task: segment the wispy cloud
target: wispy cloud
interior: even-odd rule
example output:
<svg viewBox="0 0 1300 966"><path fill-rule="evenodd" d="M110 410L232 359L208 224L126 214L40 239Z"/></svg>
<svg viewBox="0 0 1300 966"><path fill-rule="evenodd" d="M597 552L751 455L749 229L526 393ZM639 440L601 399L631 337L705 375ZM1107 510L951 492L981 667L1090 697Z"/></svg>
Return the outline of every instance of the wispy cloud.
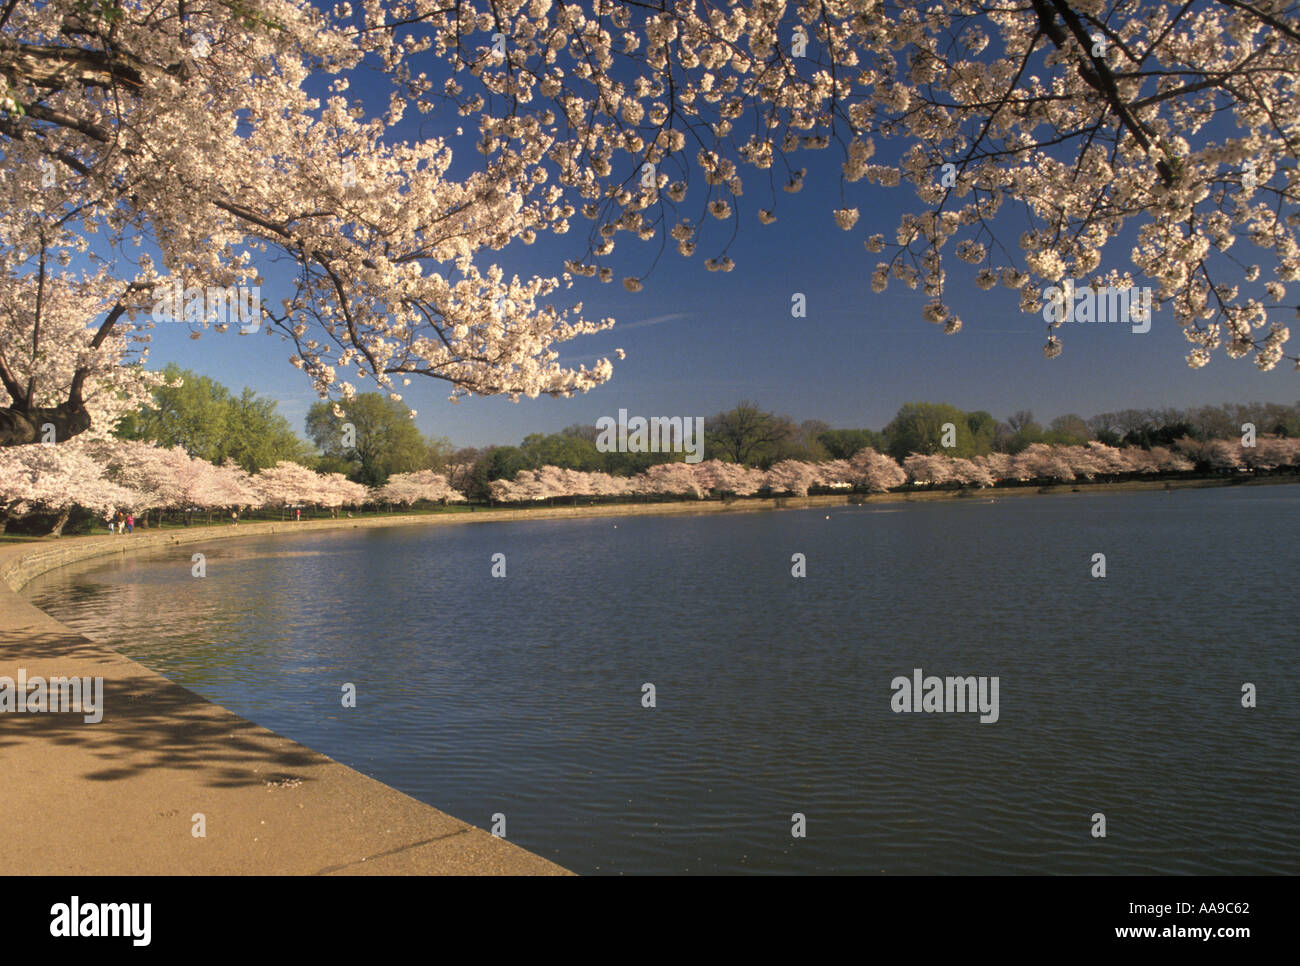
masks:
<svg viewBox="0 0 1300 966"><path fill-rule="evenodd" d="M615 327L611 331L615 333L632 329L651 326L686 318L691 314L688 313L670 313L626 324L616 323Z"/></svg>

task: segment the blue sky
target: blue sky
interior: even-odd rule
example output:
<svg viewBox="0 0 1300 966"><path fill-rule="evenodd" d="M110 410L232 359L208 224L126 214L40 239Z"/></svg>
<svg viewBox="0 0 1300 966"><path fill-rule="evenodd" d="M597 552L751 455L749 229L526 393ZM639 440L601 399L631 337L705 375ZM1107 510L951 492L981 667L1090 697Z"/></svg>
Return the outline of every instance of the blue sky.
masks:
<svg viewBox="0 0 1300 966"><path fill-rule="evenodd" d="M422 431L466 446L517 442L531 432L550 432L626 410L635 415L710 415L745 398L798 419L819 418L837 427L881 427L908 400L942 401L1002 417L1030 408L1042 423L1070 411L1084 416L1121 409L1255 401L1294 402L1300 398L1300 377L1287 362L1263 374L1248 360L1229 360L1219 352L1205 369L1189 370L1183 359L1190 347L1169 312L1157 313L1150 332L1136 335L1125 325L1068 325L1062 333L1066 351L1054 361L1041 356L1046 335L1042 317L1022 314L1009 290L978 291L967 268L949 254L947 303L964 319L964 330L951 337L919 317L927 298L894 282L881 296L870 292L870 274L879 256L864 251L863 240L874 231L892 239L900 212L919 209L910 188L883 189L863 182L846 186L846 202L863 210L858 226L848 234L837 229L830 211L841 203L836 150L796 154L794 164L809 166L808 186L800 194L770 193L764 176L746 167L738 238L728 251L737 264L731 273L708 273L703 264L731 234L731 224L711 223L694 259L681 259L671 240L641 293L628 293L617 280L642 273L653 259L660 241L642 243L622 232L610 264L617 281L608 285L580 278L569 293L556 292L556 304L582 299L586 318L616 317L615 329L560 346L561 360L574 363L613 358L616 376L606 386L569 400L472 398L451 405L445 383L416 377L405 392ZM287 363L293 347L273 336L207 332L195 342L181 326L159 325L150 355L151 368L172 362L210 376L237 391L245 385L275 400L298 431L315 396L306 377ZM565 259L581 256L590 223L578 215L570 234L484 254L481 269L494 260L518 275L560 275ZM472 146L472 120L422 117L412 111L397 136L451 134L461 123L467 136L455 140L458 172L480 161ZM268 264L262 298L278 303L280 273ZM1126 267L1130 241L1120 238L1103 267ZM791 318L791 296L798 291L807 297L807 318ZM378 86L361 79L350 92L375 103ZM758 224L756 210L774 205L779 221L770 227ZM1014 252L1022 221L999 239ZM681 215L695 216L700 202L694 193ZM621 363L613 357L618 346L628 354Z"/></svg>

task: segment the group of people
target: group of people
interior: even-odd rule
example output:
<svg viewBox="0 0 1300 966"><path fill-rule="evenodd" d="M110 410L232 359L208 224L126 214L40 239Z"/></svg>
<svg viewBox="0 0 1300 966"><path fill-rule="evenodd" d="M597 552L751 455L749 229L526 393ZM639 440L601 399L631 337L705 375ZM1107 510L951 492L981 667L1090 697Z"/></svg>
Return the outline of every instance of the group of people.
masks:
<svg viewBox="0 0 1300 966"><path fill-rule="evenodd" d="M110 533L130 533L134 531L135 519L132 512L123 513L121 510L114 513L110 513L107 517L107 522Z"/></svg>

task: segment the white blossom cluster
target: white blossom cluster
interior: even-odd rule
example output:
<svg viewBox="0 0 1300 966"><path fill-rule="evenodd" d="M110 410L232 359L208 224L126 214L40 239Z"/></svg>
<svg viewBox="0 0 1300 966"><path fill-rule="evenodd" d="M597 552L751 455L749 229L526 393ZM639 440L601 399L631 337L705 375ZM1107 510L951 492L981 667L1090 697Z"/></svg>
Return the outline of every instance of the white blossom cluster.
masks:
<svg viewBox="0 0 1300 966"><path fill-rule="evenodd" d="M992 453L967 459L943 454L912 454L901 463L868 447L849 459L822 462L782 461L765 470L711 459L697 464L669 463L650 467L647 471L628 477L545 466L538 470L521 470L513 480L496 480L490 486L492 498L499 502L528 502L575 497L676 495L700 498L716 492L748 497L764 491L805 497L812 487L842 488L859 487L872 492L885 492L908 483L986 487L1009 481L1054 480L1064 482L1136 474L1176 473L1190 471L1201 461L1216 469L1244 468L1262 470L1300 466L1300 440L1262 436L1255 447L1243 447L1238 441L1182 439L1174 447L1118 448L1095 442L1083 446L1034 444L1017 454Z"/></svg>
<svg viewBox="0 0 1300 966"><path fill-rule="evenodd" d="M764 491L805 497L812 487L863 489L883 493L906 484L988 487L1004 481L1054 480L1063 482L1124 475L1186 472L1201 462L1218 470L1300 467L1300 439L1264 436L1251 448L1235 440L1179 440L1174 447L1117 448L1094 442L1083 446L1034 444L1017 454L992 453L967 459L940 454L912 454L900 463L868 447L849 459L822 462L780 461L767 470L717 460L655 464L642 473L627 477L548 466L489 484L491 498L497 502L518 503L577 497L687 496L699 499L715 493L749 497ZM35 511L61 512L77 506L97 512L134 511L138 516L153 510L285 507L302 504L331 508L380 503L410 505L418 501L464 503L469 467L453 467L450 475L429 470L392 475L384 486L370 489L337 473L320 473L286 460L252 475L235 466L219 466L188 456L181 447L166 448L143 442L86 438L60 446L28 445L0 449L0 526Z"/></svg>
<svg viewBox="0 0 1300 966"><path fill-rule="evenodd" d="M570 212L548 181L537 144L495 159L462 181L448 176L452 152L440 136L409 143L391 137L409 102L395 87L387 108L374 117L344 94L365 56L343 8L326 15L301 0L247 0L239 3L120 0L110 5L53 0L6 6L0 34L0 77L5 77L0 135L0 286L6 311L0 322L0 401L20 415L43 405L75 400L74 384L105 382L138 397L152 386L140 369L122 365L126 341L148 339L147 307L177 279L205 290L258 284L272 259L296 265L296 281L282 299L264 302L256 328L292 344L291 362L307 373L321 396L348 399L362 380L394 395L411 374L443 379L455 398L471 393L566 396L602 384L613 372L608 358L574 368L557 363L556 345L613 325L583 320L580 305L557 307L549 300L572 280L567 276L511 277L484 256L514 240L531 241L541 229L562 230ZM312 97L305 82L317 76L335 77L328 98ZM161 252L161 265L142 250L146 241ZM537 122L520 120L517 133L526 135ZM103 412L90 412L90 425L103 426Z"/></svg>
<svg viewBox="0 0 1300 966"><path fill-rule="evenodd" d="M1024 311L1035 311L1032 291L1059 279L1120 270L1145 276L1195 347L1188 361L1197 366L1219 347L1269 370L1287 356L1280 289L1268 289L1269 309L1234 287L1244 262L1267 261L1277 287L1300 276L1297 146L1300 142L1300 18L1286 1L1179 4L1165 0L953 2L854 0L682 0L657 6L606 0L562 4L535 0L467 0L449 7L420 0L368 0L366 50L379 54L426 111L451 98L465 116L475 116L492 158L534 157L594 225L584 264L594 278L620 232L647 239L682 221L675 208L691 202L697 224L739 218L745 187L771 195L756 208L762 224L778 220L776 187L797 194L808 177L839 177L842 195L856 182L868 191L908 184L925 210L902 217L890 257L872 271L872 289L879 292L894 278L940 299L948 292L941 261L948 250L976 269L979 290L1001 283L1021 291ZM683 256L702 251L715 271L726 265L726 235L711 248L694 229L686 239L673 234ZM832 147L841 153L839 169L811 174L788 157ZM847 201L831 212L841 230L854 230L862 205ZM638 189L637 174L650 163L668 194ZM961 322L927 307L925 315L955 333ZM1060 333L1051 333L1046 355L1060 353ZM866 245L871 252L886 249L878 233ZM1117 240L1136 227L1137 246ZM503 57L493 49L493 37L505 37ZM1239 252L1238 237L1259 253Z"/></svg>

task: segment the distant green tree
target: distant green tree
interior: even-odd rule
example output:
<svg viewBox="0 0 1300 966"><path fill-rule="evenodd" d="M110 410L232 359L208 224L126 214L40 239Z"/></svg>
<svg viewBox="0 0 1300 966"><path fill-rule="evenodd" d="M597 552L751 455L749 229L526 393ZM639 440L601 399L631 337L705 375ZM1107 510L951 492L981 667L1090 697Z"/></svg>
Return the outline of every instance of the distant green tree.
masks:
<svg viewBox="0 0 1300 966"><path fill-rule="evenodd" d="M548 435L540 434L531 434L524 439L519 448L528 464L528 468L537 469L547 465L590 472L603 469L602 454L597 449L595 442L574 434L561 432Z"/></svg>
<svg viewBox="0 0 1300 966"><path fill-rule="evenodd" d="M954 454L968 458L974 455L985 455L993 451L997 421L990 413L981 410L966 413L966 419L970 441L970 450L968 454L963 452Z"/></svg>
<svg viewBox="0 0 1300 966"><path fill-rule="evenodd" d="M249 473L254 473L283 461L307 464L311 458L310 448L293 430L287 419L277 411L277 403L273 400L261 397L246 387L239 396L229 398L227 406L226 431L220 447L220 458L232 460Z"/></svg>
<svg viewBox="0 0 1300 966"><path fill-rule="evenodd" d="M572 448L565 451L574 464L571 468L602 472L616 476L630 476L643 471L652 465L681 458L679 454L669 453L633 453L616 451L602 452L595 446L602 432L594 423L578 423L564 428L559 435L571 439L569 444Z"/></svg>
<svg viewBox="0 0 1300 966"><path fill-rule="evenodd" d="M833 460L850 459L858 452L869 447L881 452L887 447L883 434L869 429L832 429L821 433L817 438L827 454L828 458Z"/></svg>
<svg viewBox="0 0 1300 966"><path fill-rule="evenodd" d="M1195 427L1187 422L1180 421L1155 426L1147 425L1126 433L1122 439L1122 445L1133 447L1149 448L1153 446L1169 446L1177 440L1186 437L1195 437Z"/></svg>
<svg viewBox="0 0 1300 966"><path fill-rule="evenodd" d="M1000 441L1005 452L1018 453L1033 444L1043 442L1044 438L1044 432L1041 426L1034 420L1032 412L1028 410L1021 410L1010 416L1005 424L1009 431Z"/></svg>
<svg viewBox="0 0 1300 966"><path fill-rule="evenodd" d="M986 413L969 414L954 406L944 403L917 402L904 404L883 431L887 453L899 461L913 453L930 454L941 452L950 456L967 458L989 450L992 439L992 418ZM944 447L945 427L950 423L954 446ZM972 415L979 437L972 432Z"/></svg>
<svg viewBox="0 0 1300 966"><path fill-rule="evenodd" d="M332 403L324 401L313 404L306 418L307 433L328 461L341 461L351 466L348 476L355 481L372 486L383 485L391 474L409 472L422 468L428 452L428 443L410 419L407 407L378 393L357 394L352 400L340 402L342 418L334 416Z"/></svg>
<svg viewBox="0 0 1300 966"><path fill-rule="evenodd" d="M490 446L476 451L462 450L456 454L458 463L473 454L473 462L467 471L462 471L451 481L453 486L459 488L471 502L490 502L490 484L499 479L513 480L520 469L532 469L522 449L512 446Z"/></svg>
<svg viewBox="0 0 1300 966"><path fill-rule="evenodd" d="M521 469L531 468L526 455L519 447L509 446L491 447L482 458L485 462L486 468L486 480L489 482L501 479L512 480Z"/></svg>
<svg viewBox="0 0 1300 966"><path fill-rule="evenodd" d="M821 436L830 431L830 425L821 420L811 419L799 423L786 438L779 441L774 445L773 456L774 462L785 460L795 460L805 462L820 462L830 458L827 450L820 440Z"/></svg>
<svg viewBox="0 0 1300 966"><path fill-rule="evenodd" d="M706 421L706 458L715 458L725 461L766 468L776 460L780 445L796 434L796 427L790 418L763 411L751 401L742 401L734 409L717 414Z"/></svg>
<svg viewBox="0 0 1300 966"><path fill-rule="evenodd" d="M599 437L600 431L598 427L593 423L577 423L564 428L561 432L565 435L572 436L588 440L594 444Z"/></svg>
<svg viewBox="0 0 1300 966"><path fill-rule="evenodd" d="M1300 403L1293 407L1275 403L1251 403L1238 406L1233 421L1235 427L1229 435L1238 435L1242 432L1241 425L1247 423L1254 423L1258 433L1286 437L1300 436Z"/></svg>
<svg viewBox="0 0 1300 966"><path fill-rule="evenodd" d="M456 452L455 448L449 439L445 437L426 438L425 454L420 468L433 470L437 472L444 472L452 462Z"/></svg>
<svg viewBox="0 0 1300 966"><path fill-rule="evenodd" d="M223 444L229 432L228 423L231 397L228 389L210 378L182 368L173 363L164 368L169 384L159 386L154 392L152 402L120 421L116 432L120 438L152 441L164 447L181 446L190 456L213 462L220 462Z"/></svg>
<svg viewBox="0 0 1300 966"><path fill-rule="evenodd" d="M668 452L627 452L611 451L600 454L602 458L601 471L613 476L627 477L636 475L657 464L682 461L685 454Z"/></svg>
<svg viewBox="0 0 1300 966"><path fill-rule="evenodd" d="M246 388L236 397L228 388L206 376L170 364L165 369L169 384L156 388L151 403L122 420L115 433L120 438L152 441L164 447L181 446L189 455L215 463L231 460L251 473L284 460L306 463L311 459L311 448L295 433L289 423L277 410L277 403Z"/></svg>
<svg viewBox="0 0 1300 966"><path fill-rule="evenodd" d="M1083 445L1093 438L1092 432L1084 419L1074 414L1066 414L1051 421L1043 441L1056 445Z"/></svg>

